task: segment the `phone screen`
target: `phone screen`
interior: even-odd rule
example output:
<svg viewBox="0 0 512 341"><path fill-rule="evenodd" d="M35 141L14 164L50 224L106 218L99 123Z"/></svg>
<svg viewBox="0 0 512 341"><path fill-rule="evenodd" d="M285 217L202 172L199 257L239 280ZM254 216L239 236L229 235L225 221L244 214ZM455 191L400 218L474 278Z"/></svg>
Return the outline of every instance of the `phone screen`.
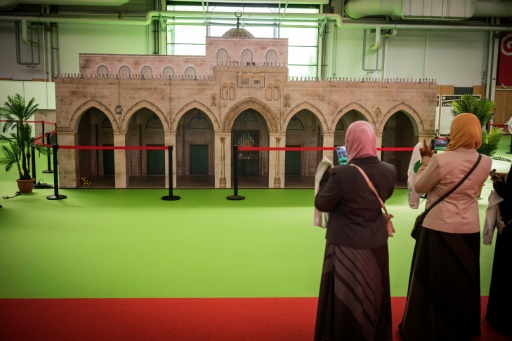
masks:
<svg viewBox="0 0 512 341"><path fill-rule="evenodd" d="M346 147L344 146L338 146L336 148L338 159L341 165L347 164L348 160L348 156L347 154Z"/></svg>
<svg viewBox="0 0 512 341"><path fill-rule="evenodd" d="M436 138L438 139L434 139L432 145L433 143L433 149L436 150L445 150L450 140L442 138Z"/></svg>

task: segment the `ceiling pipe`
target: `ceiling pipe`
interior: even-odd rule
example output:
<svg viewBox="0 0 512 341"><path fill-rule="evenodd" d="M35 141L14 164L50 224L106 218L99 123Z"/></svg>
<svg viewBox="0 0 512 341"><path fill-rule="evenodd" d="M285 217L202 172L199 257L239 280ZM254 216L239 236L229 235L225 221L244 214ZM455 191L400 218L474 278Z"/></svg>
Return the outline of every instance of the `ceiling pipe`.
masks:
<svg viewBox="0 0 512 341"><path fill-rule="evenodd" d="M454 24L441 24L409 23L405 24L386 21L356 20L346 19L342 19L339 14L322 14L288 13L284 14L280 13L257 13L251 14L245 13L243 19L249 19L253 20L262 19L274 19L278 21L282 18L286 21L302 22L321 21L334 21L338 28L345 29L364 29L380 27L385 30L451 30L470 31L508 31L512 30L512 25L466 25L462 23ZM203 12L181 11L150 11L143 17L139 19L133 18L128 19L122 18L97 18L89 16L52 16L48 15L30 16L14 16L10 15L0 16L0 21L18 21L25 20L28 22L43 22L60 23L118 25L136 25L143 26L148 25L154 20L163 20L182 19L189 18L207 20L212 18L219 19L233 20L233 13L229 12L209 12L205 18Z"/></svg>
<svg viewBox="0 0 512 341"><path fill-rule="evenodd" d="M347 29L356 29L360 30L365 29L379 27L386 30L435 30L458 31L494 31L499 32L512 30L512 24L502 25L468 25L460 23L458 24L447 24L444 22L441 24L426 24L422 22L408 23L406 24L381 21L373 21L357 20L343 19L343 26L340 28Z"/></svg>
<svg viewBox="0 0 512 341"><path fill-rule="evenodd" d="M377 26L376 29L375 40L375 44L369 48L371 49L369 50L378 50L380 46L381 36L381 30L380 26Z"/></svg>
<svg viewBox="0 0 512 341"><path fill-rule="evenodd" d="M241 3L245 4L249 4L253 3L258 4L309 4L321 5L328 4L330 0L288 0L290 1L284 0L245 0ZM218 0L220 1L215 0L214 3L233 3L239 4L242 2L239 0ZM190 0L187 2L204 2L204 0Z"/></svg>
<svg viewBox="0 0 512 341"><path fill-rule="evenodd" d="M210 12L205 15L201 12L187 11L149 11L143 19L125 19L121 18L115 19L98 18L70 16L34 16L30 17L22 16L0 16L0 20L15 21L23 20L30 21L61 23L92 24L117 25L137 25L144 26L148 25L154 20L160 20L165 19L169 20L178 19L202 19L205 21L210 18L233 20L233 13L229 12ZM341 16L338 14L332 14L328 13L324 14L294 13L257 13L253 14L249 13L244 13L243 20L274 19L277 21L302 21L306 22L327 20L330 21L335 21L336 25L341 28L342 26Z"/></svg>
<svg viewBox="0 0 512 341"><path fill-rule="evenodd" d="M45 5L55 5L78 6L120 6L125 4L129 2L129 0L0 0L0 7L14 7L18 5L24 4Z"/></svg>

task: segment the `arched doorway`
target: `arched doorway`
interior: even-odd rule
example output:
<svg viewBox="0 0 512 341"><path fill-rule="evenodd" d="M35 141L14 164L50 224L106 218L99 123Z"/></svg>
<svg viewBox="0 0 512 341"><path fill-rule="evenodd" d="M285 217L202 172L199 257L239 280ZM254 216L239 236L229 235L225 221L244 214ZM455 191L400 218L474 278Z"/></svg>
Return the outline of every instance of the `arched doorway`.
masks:
<svg viewBox="0 0 512 341"><path fill-rule="evenodd" d="M240 113L234 122L231 133L231 144L246 147L269 147L269 131L267 123L261 114L253 109L247 109ZM269 155L268 151L240 151L237 156L238 170L238 183L239 187L250 188L255 188L268 187Z"/></svg>
<svg viewBox="0 0 512 341"><path fill-rule="evenodd" d="M79 170L79 187L111 188L115 187L115 178L114 155L113 150L78 150ZM84 112L80 119L78 126L78 146L113 146L114 142L112 124L108 117L98 108L92 107Z"/></svg>
<svg viewBox="0 0 512 341"><path fill-rule="evenodd" d="M345 146L345 142L346 130L348 129L349 125L357 121L364 120L366 121L365 117L357 110L350 110L341 117L338 121L335 128L334 139L334 146ZM339 165L339 161L337 156L336 151L333 151L332 160L335 165Z"/></svg>
<svg viewBox="0 0 512 341"><path fill-rule="evenodd" d="M133 188L165 188L165 150L127 150L126 155L127 167L128 187ZM164 132L162 123L159 117L153 112L146 108L142 108L133 114L128 124L126 139L126 146L164 146Z"/></svg>
<svg viewBox="0 0 512 341"><path fill-rule="evenodd" d="M314 179L317 166L322 157L322 151L285 151L285 188L310 188L314 187ZM286 133L286 147L319 147L323 145L323 131L319 120L311 111L304 109L295 114L290 120L287 126Z"/></svg>
<svg viewBox="0 0 512 341"><path fill-rule="evenodd" d="M215 136L212 123L208 116L199 109L195 108L186 112L180 120L177 127L176 144L176 173L177 179L176 187L187 188L215 188L214 169L215 155L214 136Z"/></svg>
<svg viewBox="0 0 512 341"><path fill-rule="evenodd" d="M416 143L418 139L414 132L413 122L408 114L402 111L398 111L389 118L385 124L382 136L382 147L413 147ZM407 172L412 152L394 151L390 152L381 152L381 160L393 164L397 169L397 178L396 187L401 188L407 187Z"/></svg>

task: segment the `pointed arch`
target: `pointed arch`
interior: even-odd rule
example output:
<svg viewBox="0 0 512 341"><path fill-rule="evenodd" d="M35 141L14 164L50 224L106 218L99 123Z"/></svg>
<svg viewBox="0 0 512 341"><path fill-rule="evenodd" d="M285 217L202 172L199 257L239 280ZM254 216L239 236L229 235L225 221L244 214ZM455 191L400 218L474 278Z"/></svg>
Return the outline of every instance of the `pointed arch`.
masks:
<svg viewBox="0 0 512 341"><path fill-rule="evenodd" d="M378 124L375 129L376 133L382 133L384 128L385 124L389 118L397 112L400 111L405 112L406 116L410 117L415 124L413 124L414 130L415 135L423 134L424 130L425 130L424 123L419 114L414 108L409 105L402 102L390 108L383 116L382 119Z"/></svg>
<svg viewBox="0 0 512 341"><path fill-rule="evenodd" d="M201 110L205 114L206 114L212 123L214 132L216 133L220 130L220 125L214 113L210 109L209 107L202 103L196 100L193 100L182 107L174 117L171 123L171 131L177 131L177 126L181 118L190 110L195 108Z"/></svg>
<svg viewBox="0 0 512 341"><path fill-rule="evenodd" d="M95 107L106 115L112 124L114 132L119 131L119 125L116 119L114 114L112 112L107 106L100 102L94 99L91 99L81 104L73 113L70 119L68 127L72 129L74 133L78 132L79 119L85 112L91 108Z"/></svg>
<svg viewBox="0 0 512 341"><path fill-rule="evenodd" d="M146 100L141 100L133 105L128 109L123 117L122 121L120 125L121 132L126 133L127 129L128 123L133 115L139 110L143 108L147 108L156 114L161 120L163 125L164 133L169 133L169 123L165 115L161 109L153 103Z"/></svg>
<svg viewBox="0 0 512 341"><path fill-rule="evenodd" d="M249 109L253 109L259 112L264 118L268 126L270 134L274 133L278 133L278 128L279 124L276 118L277 116L269 106L252 97L250 97L239 102L231 107L227 113L225 118L222 124L222 132L227 133L231 132L231 129L237 116L245 110Z"/></svg>
<svg viewBox="0 0 512 341"><path fill-rule="evenodd" d="M354 110L360 113L365 118L367 122L371 123L376 130L376 125L375 120L370 111L366 108L360 104L355 102L352 102L342 107L334 116L333 119L330 123L329 128L330 126L330 132L334 133L336 126L337 122L342 118L342 116L349 112L349 111Z"/></svg>
<svg viewBox="0 0 512 341"><path fill-rule="evenodd" d="M325 117L319 108L312 104L308 102L302 102L292 108L285 117L283 121L282 128L283 131L286 131L286 127L287 127L289 122L295 114L303 110L307 110L313 113L318 119L322 127L322 130L324 133L328 131L328 125L327 121Z"/></svg>

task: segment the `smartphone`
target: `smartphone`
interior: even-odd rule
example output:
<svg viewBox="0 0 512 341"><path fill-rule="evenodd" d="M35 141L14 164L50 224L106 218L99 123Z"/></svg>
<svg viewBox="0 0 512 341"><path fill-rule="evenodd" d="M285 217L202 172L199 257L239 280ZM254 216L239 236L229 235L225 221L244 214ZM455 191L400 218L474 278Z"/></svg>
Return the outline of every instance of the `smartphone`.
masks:
<svg viewBox="0 0 512 341"><path fill-rule="evenodd" d="M449 140L445 138L437 138L433 140L432 141L432 146L433 150L445 150L449 142Z"/></svg>
<svg viewBox="0 0 512 341"><path fill-rule="evenodd" d="M344 146L338 146L337 148L336 146L337 156L339 161L341 165L343 165L347 164L348 160L348 156L347 154L346 147Z"/></svg>

